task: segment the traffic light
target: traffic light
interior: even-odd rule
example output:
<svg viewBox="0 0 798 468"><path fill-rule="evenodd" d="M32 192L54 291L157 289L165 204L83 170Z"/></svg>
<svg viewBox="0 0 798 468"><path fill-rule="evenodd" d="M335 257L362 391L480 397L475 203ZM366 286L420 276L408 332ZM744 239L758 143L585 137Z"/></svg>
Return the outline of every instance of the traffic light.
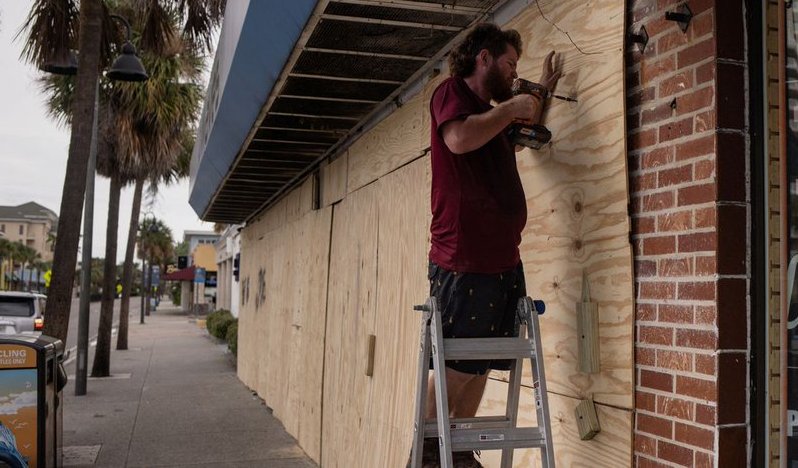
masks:
<svg viewBox="0 0 798 468"><path fill-rule="evenodd" d="M237 253L234 259L233 266L233 276L236 282L240 281L239 280L240 264L240 253Z"/></svg>

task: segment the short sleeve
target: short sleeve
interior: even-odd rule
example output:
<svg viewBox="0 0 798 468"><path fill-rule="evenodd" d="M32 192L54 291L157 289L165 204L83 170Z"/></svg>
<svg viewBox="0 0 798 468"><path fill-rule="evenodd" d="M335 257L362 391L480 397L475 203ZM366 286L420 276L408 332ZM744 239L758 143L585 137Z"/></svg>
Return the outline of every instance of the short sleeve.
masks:
<svg viewBox="0 0 798 468"><path fill-rule="evenodd" d="M460 83L455 79L449 79L440 85L433 95L430 105L432 116L436 126L435 129L440 135L440 130L443 124L453 120L465 120L469 115L480 113L480 109L475 107L472 99L466 95Z"/></svg>

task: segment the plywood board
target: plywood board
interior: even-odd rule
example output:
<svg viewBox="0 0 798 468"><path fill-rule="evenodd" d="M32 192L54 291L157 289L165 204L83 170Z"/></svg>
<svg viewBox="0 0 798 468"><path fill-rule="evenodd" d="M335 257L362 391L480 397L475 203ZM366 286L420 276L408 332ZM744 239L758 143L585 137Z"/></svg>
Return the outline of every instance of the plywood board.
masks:
<svg viewBox="0 0 798 468"><path fill-rule="evenodd" d="M547 301L548 311L542 318L543 342L552 409L559 417L554 430L558 466L629 466L631 462L631 414L633 389L633 292L631 250L628 245L627 188L624 141L623 42L624 4L607 0L589 2L542 0L532 3L508 25L519 30L527 46L519 66L520 76L537 80L544 54L553 48L561 53L565 73L556 92L579 98L577 105L553 101L545 122L554 135L553 144L544 151L519 153L518 164L528 200L529 216L521 247L529 294ZM428 158L420 158L429 144L428 98L440 79L361 138L337 164L335 173L322 171L322 200L333 209L324 357L321 462L324 466L402 466L406 458L412 432L412 413L418 326L404 308L426 298L425 266L428 243L429 189ZM301 193L297 199L284 199L265 215L251 238L254 263L245 270L255 277L263 264L265 289L275 295L256 307L251 296L241 311L255 329L242 335L259 362L243 371L290 430L302 434L301 421L292 416L309 397L294 395L312 380L285 370L292 361L287 351L310 336L298 336L298 330L308 326L284 291L292 291L302 305L316 299L316 292L297 290L295 284L311 287L305 268L315 268L315 260L303 260L299 251L318 238L305 234L307 227L285 227L288 219L304 220ZM575 304L580 298L582 270L587 270L593 301L600 305L601 373L584 375L577 371ZM580 442L572 415L579 397L594 395L603 431L592 441ZM367 336L376 335L374 376L364 375ZM492 381L484 409L495 407L504 384ZM581 51L561 31L568 32Z"/></svg>
<svg viewBox="0 0 798 468"><path fill-rule="evenodd" d="M369 335L375 334L375 314L377 290L377 270L378 192L373 184L348 195L342 202L333 206L333 224L331 248L325 355L324 360L324 394L321 461L324 466L359 466L356 461L361 456L352 446L362 440L367 425L365 418L373 389L370 378L365 375L364 369L367 356L364 351ZM382 401L387 400L386 395L379 395Z"/></svg>
<svg viewBox="0 0 798 468"><path fill-rule="evenodd" d="M371 382L373 399L369 403L366 419L368 423L362 438L363 448L357 451L360 457L353 466L404 466L407 460L410 441L413 433L413 422L415 379L418 358L421 315L412 309L412 305L424 303L429 293L429 284L426 278L428 260L430 212L429 206L430 174L429 157L424 157L382 178L375 183L379 195L378 280L376 310L376 341L374 374ZM381 398L380 395L394 395L390 398Z"/></svg>
<svg viewBox="0 0 798 468"><path fill-rule="evenodd" d="M580 439L574 411L580 400L549 392L549 401L556 465L568 467L614 468L632 466L632 411L596 404L601 430L592 440L584 441ZM504 415L507 389L507 383L490 379L479 411L478 416L497 415ZM519 427L537 427L536 412L532 389L526 387L522 387L519 409ZM539 450L535 449L515 450L513 466L521 468L540 467ZM486 468L500 467L500 451L482 451L481 461Z"/></svg>
<svg viewBox="0 0 798 468"><path fill-rule="evenodd" d="M306 213L288 233L295 238L293 252L295 256L293 282L282 293L287 296L288 326L289 358L279 362L283 366L278 375L285 376L287 397L284 411L279 414L290 434L296 438L305 452L314 460L320 460L324 343L326 316L327 284L332 207Z"/></svg>
<svg viewBox="0 0 798 468"><path fill-rule="evenodd" d="M320 458L322 389L328 261L332 208L308 212L296 220L274 228L252 240L249 233L260 234L267 218L245 230L245 242L249 255L241 256L244 263L244 283L250 291L242 297L241 348L254 363L247 363L242 370L246 377L245 383L255 389L282 422L288 432L297 439L307 454L316 460Z"/></svg>
<svg viewBox="0 0 798 468"><path fill-rule="evenodd" d="M286 222L290 222L296 220L313 209L313 203L314 179L312 176L308 176L285 197L286 207Z"/></svg>
<svg viewBox="0 0 798 468"><path fill-rule="evenodd" d="M258 237L262 237L265 233L278 228L286 223L286 214L287 204L284 198L252 221L252 223L246 227L255 226L259 233Z"/></svg>
<svg viewBox="0 0 798 468"><path fill-rule="evenodd" d="M348 150L327 165L321 168L321 206L327 206L339 201L346 195L347 191Z"/></svg>
<svg viewBox="0 0 798 468"><path fill-rule="evenodd" d="M518 75L535 80L540 76L543 60L548 51L555 50L561 55L563 74L556 91L561 94L575 96L579 103L569 103L553 100L544 122L553 134L552 145L540 151L525 150L518 154L518 164L528 202L528 220L521 247L529 295L547 301L547 313L540 319L549 390L576 398L593 394L597 402L631 409L633 404L633 286L631 249L628 240L629 224L627 211L628 195L625 159L623 65L623 2L603 1L587 2L542 0L527 8L505 27L517 28L527 44L519 64ZM580 299L582 270L587 271L593 301L598 303L600 318L601 373L589 374L578 373L575 304ZM575 45L558 28L569 33Z"/></svg>
<svg viewBox="0 0 798 468"><path fill-rule="evenodd" d="M350 193L418 157L424 153L425 132L428 132L428 127L423 127L423 115L427 110L427 104L423 102L423 95L419 94L406 103L355 142L349 149L347 189Z"/></svg>
<svg viewBox="0 0 798 468"><path fill-rule="evenodd" d="M237 375L246 386L253 389L257 386L258 362L256 345L256 317L254 311L254 307L248 300L247 288L251 281L256 263L251 255L241 255L239 286L241 290L241 302L239 310L239 327L237 367ZM242 252L254 252L256 244L252 241L256 230L245 228L241 234L241 246Z"/></svg>

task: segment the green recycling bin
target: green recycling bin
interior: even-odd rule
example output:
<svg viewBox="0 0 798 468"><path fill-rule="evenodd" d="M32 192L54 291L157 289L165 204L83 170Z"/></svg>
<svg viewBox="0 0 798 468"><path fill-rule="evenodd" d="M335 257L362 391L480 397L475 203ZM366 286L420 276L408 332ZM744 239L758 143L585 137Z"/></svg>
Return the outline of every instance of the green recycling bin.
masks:
<svg viewBox="0 0 798 468"><path fill-rule="evenodd" d="M62 448L62 416L61 393L67 379L63 366L64 346L62 341L48 336L20 335L0 335L0 466L41 468L61 466Z"/></svg>

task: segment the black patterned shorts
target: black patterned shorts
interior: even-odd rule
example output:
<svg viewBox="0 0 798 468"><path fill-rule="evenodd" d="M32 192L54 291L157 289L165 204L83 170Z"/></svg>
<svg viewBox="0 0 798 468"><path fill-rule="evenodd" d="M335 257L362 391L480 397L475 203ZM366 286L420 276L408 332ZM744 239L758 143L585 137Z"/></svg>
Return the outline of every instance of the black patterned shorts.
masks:
<svg viewBox="0 0 798 468"><path fill-rule="evenodd" d="M518 336L517 305L520 298L526 295L523 267L521 263L513 270L496 274L462 273L449 271L430 261L428 277L430 281L430 295L436 297L441 310L443 338L473 338ZM454 360L446 362L446 366L460 372L471 374L485 374L489 369L508 370L512 361L506 360L461 361Z"/></svg>

